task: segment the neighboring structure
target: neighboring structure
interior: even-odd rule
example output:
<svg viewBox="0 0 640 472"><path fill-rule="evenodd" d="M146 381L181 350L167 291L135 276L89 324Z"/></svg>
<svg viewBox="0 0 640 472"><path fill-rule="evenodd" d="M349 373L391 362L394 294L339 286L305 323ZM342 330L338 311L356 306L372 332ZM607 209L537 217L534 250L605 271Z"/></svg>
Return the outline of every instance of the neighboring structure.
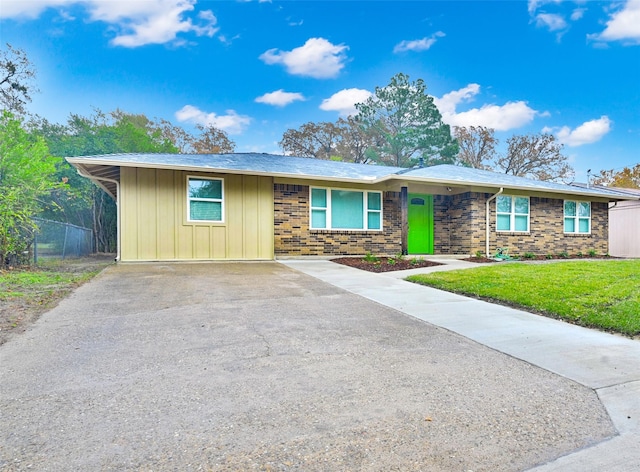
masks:
<svg viewBox="0 0 640 472"><path fill-rule="evenodd" d="M450 165L411 169L347 163L264 154L183 155L175 154L116 154L67 158L80 174L93 180L118 201L119 258L123 261L195 260L260 260L294 256L324 256L376 254L432 254L469 255L478 252L493 254L498 247L508 247L511 254L552 254L596 251L603 254L608 252L608 203L635 199L606 189L587 189Z"/></svg>
<svg viewBox="0 0 640 472"><path fill-rule="evenodd" d="M640 257L640 201L623 201L615 202L609 205L609 251L612 256L621 257ZM640 190L636 189L614 189L620 192L636 199L640 199Z"/></svg>

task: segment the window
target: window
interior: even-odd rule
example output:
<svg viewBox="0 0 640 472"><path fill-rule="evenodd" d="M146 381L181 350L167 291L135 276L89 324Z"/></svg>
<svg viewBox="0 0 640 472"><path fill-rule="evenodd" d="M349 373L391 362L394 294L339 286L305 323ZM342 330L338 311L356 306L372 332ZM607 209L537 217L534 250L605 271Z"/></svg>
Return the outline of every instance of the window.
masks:
<svg viewBox="0 0 640 472"><path fill-rule="evenodd" d="M223 215L223 180L210 178L196 177L188 177L188 183L187 187L188 196L187 201L188 209L188 221L198 221L221 222L224 220Z"/></svg>
<svg viewBox="0 0 640 472"><path fill-rule="evenodd" d="M522 197L499 195L496 200L496 212L497 216L496 227L497 231L520 232L529 232L529 197Z"/></svg>
<svg viewBox="0 0 640 472"><path fill-rule="evenodd" d="M574 233L589 234L591 230L591 206L590 202L573 201L565 200L564 203L564 233Z"/></svg>
<svg viewBox="0 0 640 472"><path fill-rule="evenodd" d="M382 230L382 192L371 192L339 189L317 188L311 188L310 223L311 229L364 230Z"/></svg>

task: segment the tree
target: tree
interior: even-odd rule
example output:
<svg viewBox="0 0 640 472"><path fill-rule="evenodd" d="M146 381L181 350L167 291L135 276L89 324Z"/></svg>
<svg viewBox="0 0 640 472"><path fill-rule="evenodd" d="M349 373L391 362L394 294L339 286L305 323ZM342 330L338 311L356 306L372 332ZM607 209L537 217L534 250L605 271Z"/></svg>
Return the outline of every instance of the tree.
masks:
<svg viewBox="0 0 640 472"><path fill-rule="evenodd" d="M554 136L549 134L537 134L533 135L515 135L507 140L508 147L506 155L499 158L496 163L496 169L505 173L521 177L525 177L548 181L568 180L573 177L574 172L567 162L567 158L562 153L563 145L557 142Z"/></svg>
<svg viewBox="0 0 640 472"><path fill-rule="evenodd" d="M227 133L222 130L218 129L211 125L206 126L198 125L197 128L200 132L200 136L192 140L191 145L194 152L198 154L204 154L233 153L235 150L235 142L229 139Z"/></svg>
<svg viewBox="0 0 640 472"><path fill-rule="evenodd" d="M64 157L130 152L175 153L179 150L161 131L155 124L144 115L129 114L119 110L106 114L98 110L93 116L87 117L71 115L66 125L54 125L42 119L32 122L32 128L42 135L48 144L53 155ZM117 216L115 202L100 188L88 180L80 177L66 161L60 160L56 172L57 177L69 183L69 185L51 192L48 205L43 212L44 217L93 228L96 251L101 252L114 252L116 248L116 232Z"/></svg>
<svg viewBox="0 0 640 472"><path fill-rule="evenodd" d="M284 132L282 140L279 143L280 147L288 154L302 157L308 157L327 160L336 154L336 150L339 140L339 130L335 123L327 122L321 122L319 123L309 122L304 124L298 129L289 129Z"/></svg>
<svg viewBox="0 0 640 472"><path fill-rule="evenodd" d="M493 129L481 126L471 126L467 127L454 127L454 135L457 140L459 148L458 160L463 164L473 168L489 170L491 169L496 158L496 147L499 141L495 138Z"/></svg>
<svg viewBox="0 0 640 472"><path fill-rule="evenodd" d="M7 49L0 52L0 103L3 110L7 110L11 112L15 115L23 115L26 113L25 104L31 101L31 93L38 91L33 82L36 74L35 70L23 50L14 48L7 43Z"/></svg>
<svg viewBox="0 0 640 472"><path fill-rule="evenodd" d="M370 160L368 150L374 146L379 141L380 137L375 134L375 130L366 131L351 115L346 119L340 118L336 124L339 130L340 140L336 147L336 153L343 161L367 164Z"/></svg>
<svg viewBox="0 0 640 472"><path fill-rule="evenodd" d="M312 157L317 159L334 160L357 163L368 163L367 151L371 146L375 145L376 139L373 135L367 133L353 117L346 118L339 118L335 123L329 122L322 122L318 123L310 122L303 124L298 130L290 129L285 132L279 144L285 153L302 157Z"/></svg>
<svg viewBox="0 0 640 472"><path fill-rule="evenodd" d="M42 199L51 189L58 187L53 178L56 170L55 164L59 159L52 158L44 140L29 133L22 126L22 122L14 117L11 113L4 111L0 118L0 267L13 262L19 262L24 252L30 249L35 226L32 219L43 206Z"/></svg>
<svg viewBox="0 0 640 472"><path fill-rule="evenodd" d="M221 153L231 153L235 151L236 143L229 138L226 132L210 125L206 126L201 125L197 125L197 128L200 132L199 137L189 133L182 128L173 124L167 120L161 119L161 120L150 123L150 128L159 132L161 137L165 140L173 144L180 153L214 154Z"/></svg>
<svg viewBox="0 0 640 472"><path fill-rule="evenodd" d="M368 150L369 156L377 162L398 166L408 167L416 163L419 158L423 158L427 166L442 163L454 163L459 148L451 135L450 127L443 123L441 115L434 103L433 98L426 94L426 86L421 78L411 83L407 75L400 73L393 77L386 87L376 87L374 95L370 97L363 103L355 104L358 111L355 119L368 134L379 137L378 142Z"/></svg>
<svg viewBox="0 0 640 472"><path fill-rule="evenodd" d="M623 170L616 172L613 170L603 170L594 178L593 183L597 185L602 185L611 187L628 188L633 188L640 189L640 164L637 164L630 168L625 166Z"/></svg>

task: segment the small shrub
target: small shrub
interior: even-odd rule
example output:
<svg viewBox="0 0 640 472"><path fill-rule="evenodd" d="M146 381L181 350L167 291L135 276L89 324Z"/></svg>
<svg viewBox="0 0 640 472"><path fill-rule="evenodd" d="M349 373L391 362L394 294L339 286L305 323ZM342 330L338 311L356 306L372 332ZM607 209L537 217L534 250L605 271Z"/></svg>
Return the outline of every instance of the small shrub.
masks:
<svg viewBox="0 0 640 472"><path fill-rule="evenodd" d="M553 259L553 255L551 254L546 254L546 259Z"/></svg>
<svg viewBox="0 0 640 472"><path fill-rule="evenodd" d="M363 259L365 259L363 260L370 263L374 263L379 261L379 258L373 255L372 253L368 252L367 252Z"/></svg>
<svg viewBox="0 0 640 472"><path fill-rule="evenodd" d="M390 265L394 265L398 262L397 261L394 257L389 257L387 261L388 264Z"/></svg>
<svg viewBox="0 0 640 472"><path fill-rule="evenodd" d="M536 257L535 254L534 254L530 252L525 252L523 256L524 259L534 259Z"/></svg>
<svg viewBox="0 0 640 472"><path fill-rule="evenodd" d="M569 255L567 251L563 251L558 254L559 257L565 259L569 258Z"/></svg>
<svg viewBox="0 0 640 472"><path fill-rule="evenodd" d="M588 251L588 255L591 257L595 257L597 254L596 250L592 249Z"/></svg>
<svg viewBox="0 0 640 472"><path fill-rule="evenodd" d="M422 262L423 259L418 257L415 257L411 259L410 262L411 265L416 265Z"/></svg>
<svg viewBox="0 0 640 472"><path fill-rule="evenodd" d="M583 253L580 251L576 254L577 256L578 257L583 257Z"/></svg>
<svg viewBox="0 0 640 472"><path fill-rule="evenodd" d="M482 258L484 257L484 253L481 251L479 250L475 252L475 257L478 258Z"/></svg>

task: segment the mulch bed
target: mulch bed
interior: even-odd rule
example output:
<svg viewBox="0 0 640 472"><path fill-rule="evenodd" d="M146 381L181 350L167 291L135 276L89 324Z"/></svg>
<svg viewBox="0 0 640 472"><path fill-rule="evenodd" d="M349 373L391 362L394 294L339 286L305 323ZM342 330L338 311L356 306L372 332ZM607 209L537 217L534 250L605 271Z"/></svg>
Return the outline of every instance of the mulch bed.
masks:
<svg viewBox="0 0 640 472"><path fill-rule="evenodd" d="M479 263L491 263L498 262L497 260L489 258L484 257L480 257L472 256L474 257L470 257L462 259L462 260L470 262Z"/></svg>
<svg viewBox="0 0 640 472"><path fill-rule="evenodd" d="M343 258L331 259L332 262L372 272L380 273L383 272L403 270L421 268L441 265L443 264L431 261L422 259L401 259L401 260L385 257L379 257L377 261L368 261L361 257L345 257Z"/></svg>

